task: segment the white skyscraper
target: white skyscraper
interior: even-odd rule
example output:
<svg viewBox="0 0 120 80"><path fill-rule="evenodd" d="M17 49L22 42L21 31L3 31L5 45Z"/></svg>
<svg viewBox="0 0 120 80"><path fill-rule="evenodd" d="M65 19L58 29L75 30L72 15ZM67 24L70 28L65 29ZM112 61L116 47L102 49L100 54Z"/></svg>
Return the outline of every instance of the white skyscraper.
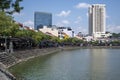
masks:
<svg viewBox="0 0 120 80"><path fill-rule="evenodd" d="M90 6L89 9L89 35L95 37L104 37L105 33L106 19L106 15L105 4L94 4Z"/></svg>

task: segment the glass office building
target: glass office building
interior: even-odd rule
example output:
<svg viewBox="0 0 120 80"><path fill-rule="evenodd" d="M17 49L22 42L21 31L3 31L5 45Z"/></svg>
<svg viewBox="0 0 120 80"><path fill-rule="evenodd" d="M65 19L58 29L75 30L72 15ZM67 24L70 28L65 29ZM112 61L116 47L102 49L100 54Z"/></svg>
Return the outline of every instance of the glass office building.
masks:
<svg viewBox="0 0 120 80"><path fill-rule="evenodd" d="M52 14L51 13L41 12L35 12L34 17L34 29L37 30L40 28L43 28L41 27L46 26L51 27L52 25Z"/></svg>

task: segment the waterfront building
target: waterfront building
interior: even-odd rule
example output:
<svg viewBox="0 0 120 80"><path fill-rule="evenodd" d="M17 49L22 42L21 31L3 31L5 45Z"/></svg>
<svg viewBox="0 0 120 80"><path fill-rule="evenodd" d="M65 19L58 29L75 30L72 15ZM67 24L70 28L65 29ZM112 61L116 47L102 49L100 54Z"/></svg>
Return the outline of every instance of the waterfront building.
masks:
<svg viewBox="0 0 120 80"><path fill-rule="evenodd" d="M58 27L58 37L61 39L73 37L73 32L71 28L69 27Z"/></svg>
<svg viewBox="0 0 120 80"><path fill-rule="evenodd" d="M49 35L58 37L58 31L57 27L51 27L43 26L43 28L39 28L39 32L40 31L44 33Z"/></svg>
<svg viewBox="0 0 120 80"><path fill-rule="evenodd" d="M105 32L106 22L106 13L105 4L94 4L90 6L89 9L89 35L95 37L93 38L104 37L105 36Z"/></svg>
<svg viewBox="0 0 120 80"><path fill-rule="evenodd" d="M59 37L60 39L72 37L72 29L69 27L61 27L53 26L51 27L43 26L43 28L39 28L39 32L40 31L46 34L53 36Z"/></svg>
<svg viewBox="0 0 120 80"><path fill-rule="evenodd" d="M45 26L51 27L52 25L52 14L51 13L41 12L35 12L34 15L34 29L37 30L40 28L44 28L42 27Z"/></svg>

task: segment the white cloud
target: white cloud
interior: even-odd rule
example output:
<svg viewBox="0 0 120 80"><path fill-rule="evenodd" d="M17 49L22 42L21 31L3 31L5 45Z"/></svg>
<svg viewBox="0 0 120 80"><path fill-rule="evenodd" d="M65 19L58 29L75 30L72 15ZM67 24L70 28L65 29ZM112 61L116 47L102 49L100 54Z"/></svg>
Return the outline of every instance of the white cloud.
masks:
<svg viewBox="0 0 120 80"><path fill-rule="evenodd" d="M89 15L87 12L86 14L87 18Z"/></svg>
<svg viewBox="0 0 120 80"><path fill-rule="evenodd" d="M65 26L60 22L59 22L55 25L60 26Z"/></svg>
<svg viewBox="0 0 120 80"><path fill-rule="evenodd" d="M79 32L81 32L85 34L89 33L88 32L88 30L86 28L82 27L78 27Z"/></svg>
<svg viewBox="0 0 120 80"><path fill-rule="evenodd" d="M78 3L75 7L79 9L82 8L87 8L91 5L90 4L86 3Z"/></svg>
<svg viewBox="0 0 120 80"><path fill-rule="evenodd" d="M77 20L73 22L76 24L79 24L80 22L81 21Z"/></svg>
<svg viewBox="0 0 120 80"><path fill-rule="evenodd" d="M25 14L23 13L18 13L16 12L12 15L15 16L23 16Z"/></svg>
<svg viewBox="0 0 120 80"><path fill-rule="evenodd" d="M110 16L106 14L106 15L107 20Z"/></svg>
<svg viewBox="0 0 120 80"><path fill-rule="evenodd" d="M76 21L74 21L75 24L79 24L81 22L82 18L81 16L78 16Z"/></svg>
<svg viewBox="0 0 120 80"><path fill-rule="evenodd" d="M63 20L59 22L55 25L60 26L66 26L70 24L70 21L66 20Z"/></svg>
<svg viewBox="0 0 120 80"><path fill-rule="evenodd" d="M70 15L71 11L69 10L67 11L62 11L58 14L56 15L61 17L65 17L69 15Z"/></svg>
<svg viewBox="0 0 120 80"><path fill-rule="evenodd" d="M76 18L81 20L82 19L81 16L79 16Z"/></svg>
<svg viewBox="0 0 120 80"><path fill-rule="evenodd" d="M34 22L30 20L27 21L23 23L25 27L26 26L27 26L33 29L34 27Z"/></svg>
<svg viewBox="0 0 120 80"><path fill-rule="evenodd" d="M63 20L62 23L65 24L69 24L71 23L67 20Z"/></svg>
<svg viewBox="0 0 120 80"><path fill-rule="evenodd" d="M120 26L110 25L108 25L106 30L111 32L120 33Z"/></svg>

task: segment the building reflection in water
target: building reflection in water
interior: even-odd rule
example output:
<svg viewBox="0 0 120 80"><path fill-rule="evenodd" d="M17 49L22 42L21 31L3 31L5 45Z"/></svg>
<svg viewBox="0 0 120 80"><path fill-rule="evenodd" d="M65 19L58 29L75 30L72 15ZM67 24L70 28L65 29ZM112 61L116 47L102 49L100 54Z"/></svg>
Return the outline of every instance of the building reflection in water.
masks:
<svg viewBox="0 0 120 80"><path fill-rule="evenodd" d="M107 80L107 76L106 78L107 74L106 76L108 70L107 69L107 56L108 58L107 50L105 49L90 49L90 54L91 52L90 57L91 57L90 60L91 58L90 63L90 77L91 79L89 80Z"/></svg>

